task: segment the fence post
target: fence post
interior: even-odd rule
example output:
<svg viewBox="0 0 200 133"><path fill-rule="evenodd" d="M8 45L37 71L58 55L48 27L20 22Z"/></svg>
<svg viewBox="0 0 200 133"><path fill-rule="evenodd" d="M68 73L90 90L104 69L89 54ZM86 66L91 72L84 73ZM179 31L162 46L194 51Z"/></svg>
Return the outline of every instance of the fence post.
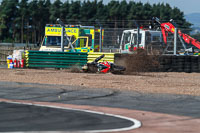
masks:
<svg viewBox="0 0 200 133"><path fill-rule="evenodd" d="M102 27L100 25L100 41L99 39L100 43L99 41L100 48L100 52L102 52Z"/></svg>
<svg viewBox="0 0 200 133"><path fill-rule="evenodd" d="M61 36L61 51L64 52L64 32L65 34L64 30L65 30L64 26L62 26L62 30L60 31L62 31Z"/></svg>
<svg viewBox="0 0 200 133"><path fill-rule="evenodd" d="M174 37L174 55L178 54L176 53L177 51L177 28L175 26Z"/></svg>

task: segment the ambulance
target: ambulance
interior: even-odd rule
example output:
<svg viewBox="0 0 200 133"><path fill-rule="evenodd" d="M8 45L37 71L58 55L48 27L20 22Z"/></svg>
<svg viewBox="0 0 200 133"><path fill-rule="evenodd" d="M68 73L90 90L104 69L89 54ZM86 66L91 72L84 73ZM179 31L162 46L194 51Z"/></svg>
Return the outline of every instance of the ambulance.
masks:
<svg viewBox="0 0 200 133"><path fill-rule="evenodd" d="M99 52L101 47L103 46L104 30L102 29L97 29L93 26L89 26L73 25L65 25L65 32L66 34L64 36L65 39L64 44L64 52ZM41 44L39 51L61 51L61 41L62 29L60 25L58 24L47 24L45 27L45 35Z"/></svg>

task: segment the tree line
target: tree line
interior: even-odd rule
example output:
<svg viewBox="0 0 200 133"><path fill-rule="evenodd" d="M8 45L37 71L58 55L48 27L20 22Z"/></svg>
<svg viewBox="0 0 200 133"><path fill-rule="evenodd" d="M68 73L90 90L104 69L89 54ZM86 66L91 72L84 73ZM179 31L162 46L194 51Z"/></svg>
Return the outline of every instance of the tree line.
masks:
<svg viewBox="0 0 200 133"><path fill-rule="evenodd" d="M65 24L77 24L94 26L98 26L97 19L104 28L132 28L136 25L133 20L136 20L139 25L147 26L152 18L153 17L157 17L164 21L169 21L169 19L174 19L177 24L182 27L186 29L190 29L191 24L185 20L183 12L179 9L175 7L172 8L169 4L160 3L152 5L148 3L135 2L133 1L127 2L124 0L120 2L111 0L108 4L103 4L103 0L95 0L91 1L87 0L83 1L70 1L62 2L59 0L55 0L53 3L49 0L34 0L30 1L26 0L2 0L0 7L0 42L10 42L31 43L35 43L40 42L44 34L44 29L46 24L52 24L57 23L55 19L60 18Z"/></svg>

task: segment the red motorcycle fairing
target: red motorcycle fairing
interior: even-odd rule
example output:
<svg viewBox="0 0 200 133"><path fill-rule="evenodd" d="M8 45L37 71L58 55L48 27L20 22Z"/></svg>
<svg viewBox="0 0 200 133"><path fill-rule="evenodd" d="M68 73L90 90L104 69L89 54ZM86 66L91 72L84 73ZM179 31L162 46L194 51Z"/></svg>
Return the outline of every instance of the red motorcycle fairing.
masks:
<svg viewBox="0 0 200 133"><path fill-rule="evenodd" d="M104 69L99 72L106 73L108 73L110 69L111 66L109 62L106 61L106 62L99 63L101 64L107 67L107 68Z"/></svg>

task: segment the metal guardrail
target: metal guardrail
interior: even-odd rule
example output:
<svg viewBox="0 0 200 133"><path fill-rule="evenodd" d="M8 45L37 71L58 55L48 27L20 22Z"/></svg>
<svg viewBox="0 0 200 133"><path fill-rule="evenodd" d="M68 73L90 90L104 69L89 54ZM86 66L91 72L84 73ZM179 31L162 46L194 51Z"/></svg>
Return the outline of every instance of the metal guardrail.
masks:
<svg viewBox="0 0 200 133"><path fill-rule="evenodd" d="M86 64L86 63L94 61L95 59L103 54L106 56L99 62L107 61L115 63L114 62L114 53L105 53L99 52L89 53L71 52L56 52L38 51L28 51L28 49L25 53L26 65L27 68L67 68L80 67Z"/></svg>
<svg viewBox="0 0 200 133"><path fill-rule="evenodd" d="M88 54L87 53L69 52L53 52L35 51L26 51L25 54L26 63L26 67L31 68L67 68L80 67L87 63L87 58Z"/></svg>
<svg viewBox="0 0 200 133"><path fill-rule="evenodd" d="M106 61L114 63L114 58L115 54L114 53L110 53L96 52L91 52L89 53L88 54L88 63L92 62L93 61L98 57L104 54L105 55L104 58L103 58L98 62L102 62Z"/></svg>

